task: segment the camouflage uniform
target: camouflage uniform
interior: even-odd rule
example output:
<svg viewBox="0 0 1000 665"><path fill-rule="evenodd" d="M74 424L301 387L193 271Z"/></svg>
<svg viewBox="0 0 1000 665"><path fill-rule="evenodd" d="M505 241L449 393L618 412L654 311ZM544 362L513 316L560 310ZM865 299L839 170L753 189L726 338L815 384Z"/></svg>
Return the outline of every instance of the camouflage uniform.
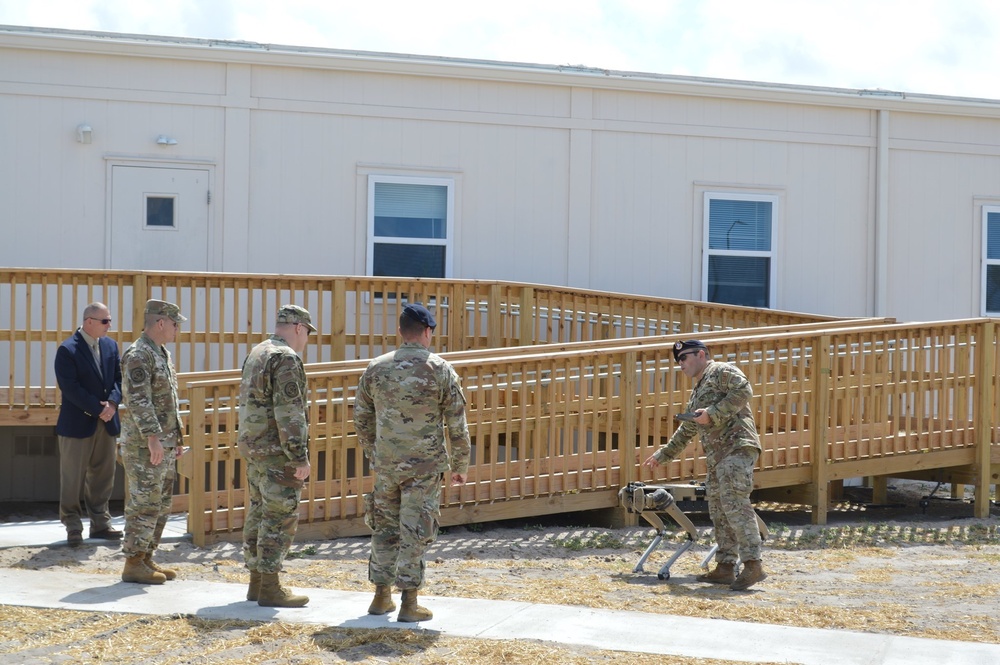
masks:
<svg viewBox="0 0 1000 665"><path fill-rule="evenodd" d="M684 449L695 435L699 435L705 452L707 468L706 497L719 548L715 558L718 563L734 564L738 558L744 561L760 559L761 539L755 513L750 502L750 494L753 488L753 469L761 450L759 438L749 406L753 391L745 375L734 365L713 361L708 364L689 398L687 410L706 409L712 423L704 426L691 422L682 422L669 441L653 455L660 464L668 463Z"/></svg>
<svg viewBox="0 0 1000 665"><path fill-rule="evenodd" d="M124 555L131 557L153 551L158 545L170 511L176 468L175 448L183 442L176 377L169 351L155 342L144 332L126 351L121 358L123 403L127 407L122 418L122 454L129 492L125 515ZM164 459L158 466L151 465L147 438L158 434L164 450Z"/></svg>
<svg viewBox="0 0 1000 665"><path fill-rule="evenodd" d="M244 527L244 556L248 569L264 573L278 573L296 532L302 481L278 481L287 466L297 466L308 462L308 438L306 377L302 361L292 348L279 336L274 335L254 347L243 365L240 399L238 448L246 461L249 498Z"/></svg>
<svg viewBox="0 0 1000 665"><path fill-rule="evenodd" d="M370 363L359 382L355 404L354 418L359 444L372 464L375 477L372 548L369 564L369 580L377 585L396 586L402 590L418 590L424 582L424 553L437 536L442 475L448 472L466 474L468 469L471 448L465 413L465 399L456 373L446 361L416 342L405 342L396 350L378 357ZM450 458L443 428L446 424L451 448Z"/></svg>

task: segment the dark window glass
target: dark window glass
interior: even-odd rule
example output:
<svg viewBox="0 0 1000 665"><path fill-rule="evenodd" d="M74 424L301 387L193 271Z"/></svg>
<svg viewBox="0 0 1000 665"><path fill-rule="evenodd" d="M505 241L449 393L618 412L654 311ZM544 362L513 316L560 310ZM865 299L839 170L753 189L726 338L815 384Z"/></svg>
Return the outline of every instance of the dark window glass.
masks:
<svg viewBox="0 0 1000 665"><path fill-rule="evenodd" d="M175 227L174 210L174 203L175 201L173 197L155 197L151 196L146 198L146 225L158 227Z"/></svg>
<svg viewBox="0 0 1000 665"><path fill-rule="evenodd" d="M444 274L446 247L438 245L418 245L375 243L373 272L373 276L391 276L441 278Z"/></svg>
<svg viewBox="0 0 1000 665"><path fill-rule="evenodd" d="M986 269L986 311L993 313L1000 312L1000 265L988 265Z"/></svg>
<svg viewBox="0 0 1000 665"><path fill-rule="evenodd" d="M987 212L987 259L993 260L1000 259L1000 212Z"/></svg>
<svg viewBox="0 0 1000 665"><path fill-rule="evenodd" d="M709 265L708 280L708 299L711 302L756 307L769 307L769 290L770 259L766 257L710 256L708 260Z"/></svg>

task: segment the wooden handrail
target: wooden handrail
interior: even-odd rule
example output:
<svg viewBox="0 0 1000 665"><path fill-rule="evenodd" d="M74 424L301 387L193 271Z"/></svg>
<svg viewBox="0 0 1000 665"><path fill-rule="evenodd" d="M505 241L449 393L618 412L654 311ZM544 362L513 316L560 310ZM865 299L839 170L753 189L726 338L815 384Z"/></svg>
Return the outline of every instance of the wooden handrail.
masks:
<svg viewBox="0 0 1000 665"><path fill-rule="evenodd" d="M988 453L976 452L980 440L969 435L973 413L918 411L916 405L959 404L954 397L966 390L977 391L981 382L964 361L993 336L991 319L975 319L942 323L812 327L791 333L746 331L718 336L710 345L716 358L734 360L753 381L757 395L753 403L764 446L758 477L759 487L809 486L803 501L813 506L815 522L824 522L830 482L851 473L877 475L966 465ZM695 444L656 477L637 463L673 432L672 416L683 408L690 385L680 379L671 352L677 335L658 340L550 350L546 347L503 349L457 354L452 363L462 379L469 403L469 424L475 440L469 487L445 489L443 520L473 519L482 503L504 502L510 516L545 507L535 499L581 493L605 497L628 479L680 481L704 475L704 457ZM364 362L347 362L307 367L312 406L311 422L317 437L315 465L338 477L323 476L322 490L304 504L339 513L342 534L354 529L356 492L371 485L353 436L350 409ZM188 387L231 396L238 388L239 376L189 382ZM231 415L232 403L191 404L192 410ZM232 429L216 434L215 448L232 447ZM976 493L989 494L987 479L979 476ZM877 361L884 364L882 371L872 371ZM934 356L937 369L923 356ZM239 523L232 514L225 524Z"/></svg>
<svg viewBox="0 0 1000 665"><path fill-rule="evenodd" d="M976 486L976 515L988 513L988 496L1000 459L1000 379L996 375L996 321L982 318L928 323L897 323L890 319L845 319L501 281L106 271L0 270L0 284L12 298L0 314L0 405L0 424L51 425L58 402L51 366L56 346L73 332L84 305L98 299L110 306L120 344L128 344L142 324L142 305L149 296L178 302L188 319L173 347L189 426L190 526L197 542L237 537L242 519L244 472L234 448L238 418L239 366L249 349L273 329L274 311L287 300L309 307L319 328L305 355L310 394L311 459L315 472L302 499L302 531L329 534L365 533L358 514L359 494L371 487L371 475L355 439L352 417L354 389L369 357L396 347L395 321L403 295L434 307L439 323L435 345L460 373L469 403L469 425L475 439L469 485L444 488L442 524L615 506L617 487L630 480L689 480L705 474L705 458L696 444L656 474L637 463L667 439L691 389L673 362L672 343L695 336L706 341L717 359L736 362L755 386L754 409L764 448L755 479L761 490L786 489L812 508L814 521L823 522L831 483L853 475L942 474Z"/></svg>
<svg viewBox="0 0 1000 665"><path fill-rule="evenodd" d="M51 366L57 346L75 331L84 306L97 299L108 305L115 323L111 335L123 350L141 331L144 301L152 297L176 302L189 321L182 325L172 350L179 373L226 371L238 368L251 347L273 329L274 313L282 302L293 301L310 309L319 329L304 353L308 364L373 357L396 346L396 320L403 297L425 300L441 320L435 344L441 353L553 343L583 343L615 338L651 336L663 332L702 331L839 320L834 317L576 289L505 281L416 279L373 277L0 268L0 286L11 300L0 316L0 406L27 411L16 418L0 413L0 424L43 424L50 416L36 410L55 407L60 400Z"/></svg>

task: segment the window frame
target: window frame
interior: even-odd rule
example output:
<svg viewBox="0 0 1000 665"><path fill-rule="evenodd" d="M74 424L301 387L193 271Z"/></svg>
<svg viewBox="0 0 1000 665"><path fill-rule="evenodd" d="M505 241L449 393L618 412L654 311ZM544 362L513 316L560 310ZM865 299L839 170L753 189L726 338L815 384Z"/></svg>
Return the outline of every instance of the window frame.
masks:
<svg viewBox="0 0 1000 665"><path fill-rule="evenodd" d="M980 300L980 315L986 317L995 316L1000 315L1000 310L994 311L987 310L988 295L987 280L989 266L1000 266L1000 258L996 259L988 259L988 252L989 233L988 222L988 218L991 213L1000 215L1000 204L987 205L985 203L982 207L981 218L981 278L980 285L981 289Z"/></svg>
<svg viewBox="0 0 1000 665"><path fill-rule="evenodd" d="M368 174L367 206L367 227L366 276L374 276L375 244L387 244L443 246L445 251L444 274L440 277L445 279L453 277L455 180L451 178L374 174ZM375 236L375 189L376 183L406 184L440 186L446 187L446 206L445 239L392 236Z"/></svg>
<svg viewBox="0 0 1000 665"><path fill-rule="evenodd" d="M701 289L701 301L709 302L709 265L711 256L756 257L769 259L767 304L766 309L776 309L777 289L778 224L780 217L780 196L775 194L723 191L704 191L703 196L703 231ZM710 248L710 222L711 204L712 200L767 202L771 203L771 242L769 251L737 250L719 250Z"/></svg>

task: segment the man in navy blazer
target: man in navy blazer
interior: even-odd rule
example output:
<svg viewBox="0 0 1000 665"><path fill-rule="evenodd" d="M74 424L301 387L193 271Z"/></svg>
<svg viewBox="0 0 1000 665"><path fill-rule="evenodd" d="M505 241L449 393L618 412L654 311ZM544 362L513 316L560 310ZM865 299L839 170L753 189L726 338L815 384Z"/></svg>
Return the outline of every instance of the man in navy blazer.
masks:
<svg viewBox="0 0 1000 665"><path fill-rule="evenodd" d="M58 348L55 359L55 374L62 397L56 428L60 453L60 519L67 529L67 542L72 548L82 543L82 500L90 521L90 537L109 540L121 540L122 532L112 527L109 503L114 484L116 457L116 438L121 429L117 408L121 400L121 370L119 350L116 342L106 336L111 324L110 310L103 303L95 302L84 308L82 326Z"/></svg>

